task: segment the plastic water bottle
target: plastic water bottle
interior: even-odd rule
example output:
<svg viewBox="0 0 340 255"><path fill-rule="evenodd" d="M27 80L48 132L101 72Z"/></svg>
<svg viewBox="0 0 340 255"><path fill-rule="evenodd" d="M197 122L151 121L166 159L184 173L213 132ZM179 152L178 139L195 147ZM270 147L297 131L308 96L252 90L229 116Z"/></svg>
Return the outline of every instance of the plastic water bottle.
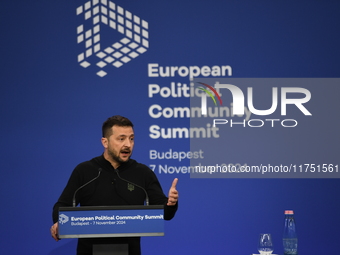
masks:
<svg viewBox="0 0 340 255"><path fill-rule="evenodd" d="M295 225L294 214L293 210L286 210L285 213L285 222L283 235L283 239L284 255L298 255L297 250L298 242Z"/></svg>

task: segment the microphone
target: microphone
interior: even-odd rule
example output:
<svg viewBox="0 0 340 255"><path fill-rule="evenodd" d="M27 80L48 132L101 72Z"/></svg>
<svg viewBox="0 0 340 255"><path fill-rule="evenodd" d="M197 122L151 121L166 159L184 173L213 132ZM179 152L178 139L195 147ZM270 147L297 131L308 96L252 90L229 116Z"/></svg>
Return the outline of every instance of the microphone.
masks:
<svg viewBox="0 0 340 255"><path fill-rule="evenodd" d="M142 187L132 182L127 180L120 177L118 169L115 169L115 171L119 179L120 179L137 187L143 190L145 194L146 198L145 197L145 202L146 206L149 206L149 198L147 193L145 189Z"/></svg>
<svg viewBox="0 0 340 255"><path fill-rule="evenodd" d="M102 169L103 168L99 168L98 171L99 171L97 176L83 185L78 188L74 193L73 198L73 207L76 207L76 193L81 189L97 179L97 177L98 179L101 173Z"/></svg>

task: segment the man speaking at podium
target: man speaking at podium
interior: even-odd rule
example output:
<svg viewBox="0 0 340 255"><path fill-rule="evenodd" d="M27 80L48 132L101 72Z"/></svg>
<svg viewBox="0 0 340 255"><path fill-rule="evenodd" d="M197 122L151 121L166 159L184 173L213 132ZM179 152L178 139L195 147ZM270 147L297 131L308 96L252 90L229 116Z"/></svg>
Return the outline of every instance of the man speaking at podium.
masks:
<svg viewBox="0 0 340 255"><path fill-rule="evenodd" d="M134 147L134 138L133 123L128 119L119 115L108 118L103 124L102 129L102 137L101 141L104 148L104 153L100 156L79 164L73 171L67 184L57 202L53 208L53 224L50 230L53 238L58 242L58 208L63 207L80 205L81 206L106 206L129 205L143 205L145 200L149 201L151 205L164 205L164 219L169 220L173 218L177 210L178 192L176 189L178 179L175 178L169 191L168 197L165 196L158 180L154 172L145 165L141 164L130 158ZM130 255L141 254L140 241L140 237L116 237L112 238L78 238L77 255L92 255L93 244L116 244L127 243Z"/></svg>

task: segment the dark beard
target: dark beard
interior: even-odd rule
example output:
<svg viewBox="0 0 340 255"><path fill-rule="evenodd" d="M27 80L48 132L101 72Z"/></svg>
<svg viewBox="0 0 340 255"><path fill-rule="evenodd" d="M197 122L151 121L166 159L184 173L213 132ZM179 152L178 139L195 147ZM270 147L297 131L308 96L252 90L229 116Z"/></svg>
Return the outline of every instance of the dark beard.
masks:
<svg viewBox="0 0 340 255"><path fill-rule="evenodd" d="M123 161L120 157L115 155L114 153L109 150L108 149L108 154L111 158L112 160L117 162L121 164L122 163L128 162L127 161ZM131 158L129 156L128 160Z"/></svg>

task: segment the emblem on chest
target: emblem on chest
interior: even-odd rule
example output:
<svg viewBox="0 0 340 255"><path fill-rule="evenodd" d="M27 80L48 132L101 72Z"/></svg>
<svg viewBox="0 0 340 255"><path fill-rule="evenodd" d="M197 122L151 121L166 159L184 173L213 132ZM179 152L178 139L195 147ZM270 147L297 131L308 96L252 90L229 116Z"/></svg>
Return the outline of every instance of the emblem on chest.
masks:
<svg viewBox="0 0 340 255"><path fill-rule="evenodd" d="M130 183L129 182L127 187L129 191L133 191L135 188L136 187L132 184Z"/></svg>

